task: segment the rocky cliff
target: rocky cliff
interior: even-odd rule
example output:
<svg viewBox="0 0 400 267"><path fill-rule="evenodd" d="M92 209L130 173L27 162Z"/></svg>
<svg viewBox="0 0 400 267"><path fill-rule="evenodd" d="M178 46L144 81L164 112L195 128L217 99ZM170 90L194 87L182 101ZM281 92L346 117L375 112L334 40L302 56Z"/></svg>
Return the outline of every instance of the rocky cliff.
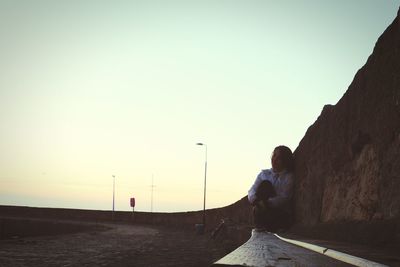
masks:
<svg viewBox="0 0 400 267"><path fill-rule="evenodd" d="M297 224L312 225L319 223L328 223L366 221L379 221L392 220L400 217L400 25L398 12L397 17L378 40L372 53L363 67L358 71L348 89L336 105L328 105L323 108L322 112L314 124L310 126L295 152L296 164L296 191L295 200L296 220Z"/></svg>

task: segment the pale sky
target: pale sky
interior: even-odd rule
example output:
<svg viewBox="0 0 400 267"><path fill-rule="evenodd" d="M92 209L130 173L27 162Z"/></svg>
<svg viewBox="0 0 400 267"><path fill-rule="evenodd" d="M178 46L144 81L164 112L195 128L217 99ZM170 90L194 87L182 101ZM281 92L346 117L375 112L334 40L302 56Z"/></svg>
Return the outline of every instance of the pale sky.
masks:
<svg viewBox="0 0 400 267"><path fill-rule="evenodd" d="M245 195L261 169L270 168L270 154L275 146L285 144L294 151L310 125L316 120L325 104L336 104L350 84L357 70L364 65L378 38L396 16L400 0L277 1L5 1L0 2L0 205L14 205L111 210L112 206L112 174L116 176L116 210L130 210L129 198L135 196L137 204L135 210L150 211L152 175L154 177L153 212L201 210L203 206L203 191L205 150L197 142L206 143L208 148L207 194L207 208L221 207L233 203Z"/></svg>

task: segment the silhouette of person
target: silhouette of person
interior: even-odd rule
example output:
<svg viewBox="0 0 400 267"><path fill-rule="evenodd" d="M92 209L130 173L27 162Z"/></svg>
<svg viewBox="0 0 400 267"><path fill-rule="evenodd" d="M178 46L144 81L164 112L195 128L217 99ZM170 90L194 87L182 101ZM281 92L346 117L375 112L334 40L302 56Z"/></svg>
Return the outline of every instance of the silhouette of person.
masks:
<svg viewBox="0 0 400 267"><path fill-rule="evenodd" d="M256 230L274 232L289 227L292 221L292 211L291 202L293 194L294 176L294 160L292 151L287 146L279 146L274 149L271 158L272 169L263 169L257 177L254 183L248 192L248 199L253 207L253 214Z"/></svg>

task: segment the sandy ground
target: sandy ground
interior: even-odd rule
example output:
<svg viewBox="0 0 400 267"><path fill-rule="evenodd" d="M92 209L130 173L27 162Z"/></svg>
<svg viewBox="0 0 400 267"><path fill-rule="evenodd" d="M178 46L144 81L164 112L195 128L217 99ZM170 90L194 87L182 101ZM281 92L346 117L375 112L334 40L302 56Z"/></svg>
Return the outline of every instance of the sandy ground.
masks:
<svg viewBox="0 0 400 267"><path fill-rule="evenodd" d="M0 240L0 267L17 266L208 266L234 249L236 245L211 239L209 235L196 235L195 231L183 231L163 228L116 224L101 224L101 229L95 228L78 233L47 236L25 237L16 237L9 239Z"/></svg>

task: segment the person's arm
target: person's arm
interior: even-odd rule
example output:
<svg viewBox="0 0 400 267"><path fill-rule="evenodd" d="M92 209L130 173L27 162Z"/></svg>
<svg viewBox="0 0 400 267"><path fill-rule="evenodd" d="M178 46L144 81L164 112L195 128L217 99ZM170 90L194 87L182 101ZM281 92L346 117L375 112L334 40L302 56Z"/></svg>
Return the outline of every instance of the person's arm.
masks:
<svg viewBox="0 0 400 267"><path fill-rule="evenodd" d="M261 174L261 172L257 177L254 183L248 192L248 200L253 206L256 200L256 192L259 185L262 181Z"/></svg>
<svg viewBox="0 0 400 267"><path fill-rule="evenodd" d="M291 174L288 175L286 184L284 184L280 191L281 192L275 192L278 194L274 197L272 197L268 199L268 205L275 208L283 205L288 202L292 198L293 192L293 188L294 184L293 175Z"/></svg>

